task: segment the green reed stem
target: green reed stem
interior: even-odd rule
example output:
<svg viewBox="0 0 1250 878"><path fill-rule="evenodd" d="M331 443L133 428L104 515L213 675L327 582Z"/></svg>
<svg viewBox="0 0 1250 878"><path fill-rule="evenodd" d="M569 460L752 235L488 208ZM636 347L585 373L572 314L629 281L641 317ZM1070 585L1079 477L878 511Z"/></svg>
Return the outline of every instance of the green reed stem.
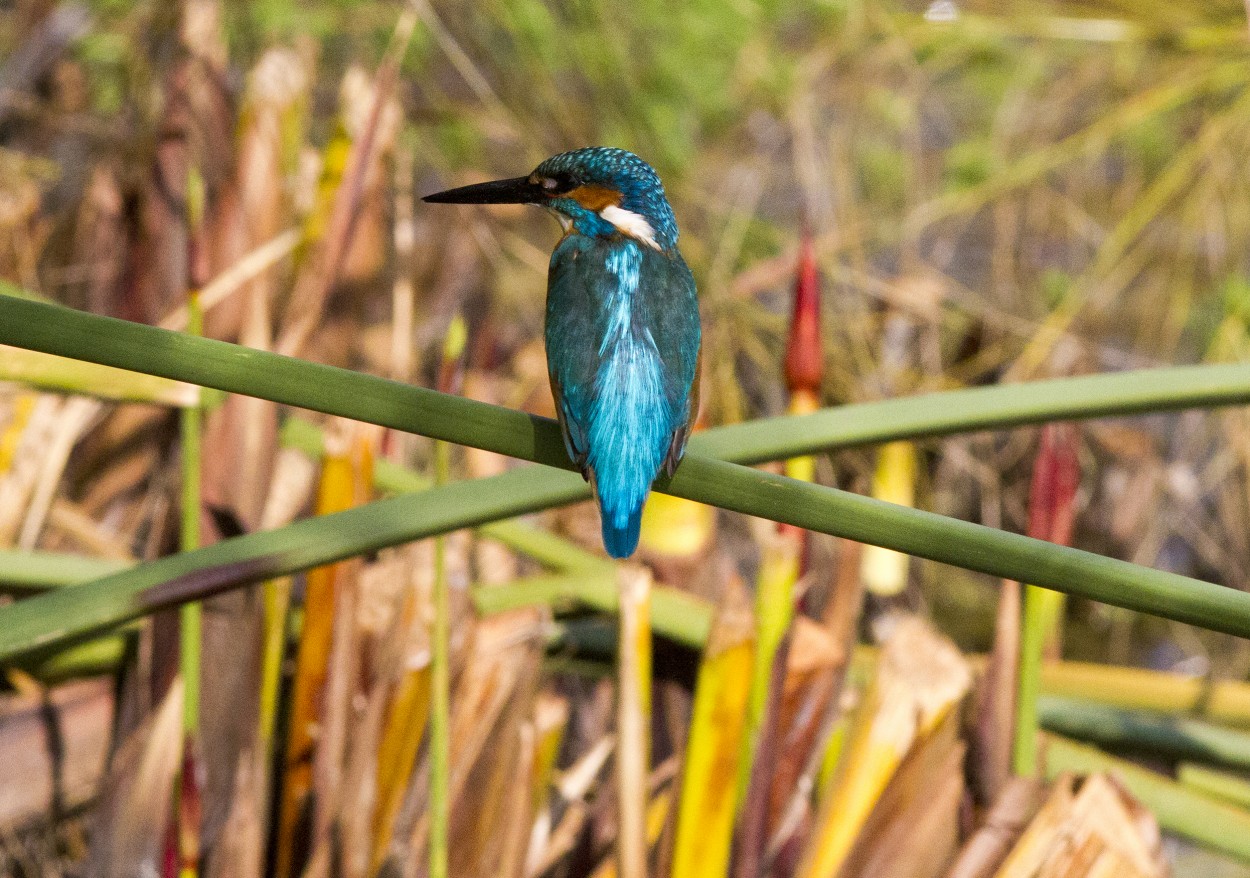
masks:
<svg viewBox="0 0 1250 878"><path fill-rule="evenodd" d="M1012 764L1012 771L1019 776L1032 777L1038 773L1037 739L1039 725L1037 701L1040 690L1043 649L1046 637L1045 612L1044 606L1046 590L1028 584L1025 589L1019 657Z"/></svg>
<svg viewBox="0 0 1250 878"><path fill-rule="evenodd" d="M415 432L564 469L520 469L493 478L438 487L422 495L401 497L263 534L253 534L147 564L79 588L55 591L0 609L0 660L66 639L80 638L153 611L240 585L407 541L585 499L590 490L570 468L555 422L458 397L219 342L0 295L0 342L142 371ZM788 457L834 447L912 436L930 436L1043 421L1250 402L1250 364L1180 367L939 394L710 430L696 438L673 479L659 479L655 488L686 498L971 569L1241 636L1250 636L1250 595L1228 588L754 470L705 456L710 450L742 463Z"/></svg>
<svg viewBox="0 0 1250 878"><path fill-rule="evenodd" d="M184 553L200 548L200 532L202 433L202 410L199 405L189 405L180 411L181 470L180 548ZM202 625L202 608L199 601L191 601L180 607L180 669L184 687L183 712L183 730L189 736L195 736L199 726ZM203 315L197 292L191 291L188 302L188 333L197 337L202 333Z"/></svg>
<svg viewBox="0 0 1250 878"><path fill-rule="evenodd" d="M432 636L430 741L431 763L430 786L430 838L429 865L431 878L446 878L448 873L450 804L449 797L450 762L450 623L449 588L446 569L446 540L440 536L435 543L434 600L434 620ZM434 445L435 479L437 484L445 484L450 478L449 451L448 443L439 441Z"/></svg>

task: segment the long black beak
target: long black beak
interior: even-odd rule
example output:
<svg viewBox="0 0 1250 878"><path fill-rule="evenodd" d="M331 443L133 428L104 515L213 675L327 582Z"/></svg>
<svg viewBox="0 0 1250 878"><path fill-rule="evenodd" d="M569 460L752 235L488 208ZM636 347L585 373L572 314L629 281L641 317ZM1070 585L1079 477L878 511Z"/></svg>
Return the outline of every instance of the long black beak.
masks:
<svg viewBox="0 0 1250 878"><path fill-rule="evenodd" d="M526 176L471 185L448 190L423 197L423 201L433 203L482 204L506 204L535 203L543 200L543 191L540 186L530 182Z"/></svg>

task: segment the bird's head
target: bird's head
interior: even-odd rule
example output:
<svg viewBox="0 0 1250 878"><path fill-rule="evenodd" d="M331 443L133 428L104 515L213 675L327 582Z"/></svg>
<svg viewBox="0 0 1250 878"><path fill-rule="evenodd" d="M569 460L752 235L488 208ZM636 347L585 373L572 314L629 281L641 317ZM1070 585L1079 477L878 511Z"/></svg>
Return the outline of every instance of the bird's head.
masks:
<svg viewBox="0 0 1250 878"><path fill-rule="evenodd" d="M676 245L678 233L674 215L665 196L661 181L650 165L630 152L616 148L592 147L562 153L545 160L528 176L466 186L426 196L425 202L486 204L499 203L526 203L544 206L556 214L566 229L590 236L624 235L659 250L668 250Z"/></svg>

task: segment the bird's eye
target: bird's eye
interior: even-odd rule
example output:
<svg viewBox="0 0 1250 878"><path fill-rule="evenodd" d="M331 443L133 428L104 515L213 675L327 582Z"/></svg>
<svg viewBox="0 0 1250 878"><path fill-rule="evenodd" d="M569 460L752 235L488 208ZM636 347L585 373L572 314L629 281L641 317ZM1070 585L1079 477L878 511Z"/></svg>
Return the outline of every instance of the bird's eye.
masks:
<svg viewBox="0 0 1250 878"><path fill-rule="evenodd" d="M542 178L540 185L545 191L553 193L557 191L561 186L561 182L556 178Z"/></svg>

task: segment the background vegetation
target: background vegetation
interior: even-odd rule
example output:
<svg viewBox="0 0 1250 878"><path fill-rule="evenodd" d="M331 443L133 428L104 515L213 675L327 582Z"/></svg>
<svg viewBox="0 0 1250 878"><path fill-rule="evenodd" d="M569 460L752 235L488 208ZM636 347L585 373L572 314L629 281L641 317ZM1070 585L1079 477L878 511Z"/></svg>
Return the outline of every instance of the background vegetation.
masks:
<svg viewBox="0 0 1250 878"><path fill-rule="evenodd" d="M699 282L705 331L704 422L714 428L793 411L995 384L1178 364L1241 362L1248 351L1250 206L1243 161L1250 148L1246 7L1238 3L635 3L487 0L477 3L50 3L23 0L0 7L0 275L6 288L96 313L193 332L202 294L205 335L550 415L540 337L543 285L555 227L533 211L428 208L413 196L474 179L519 175L555 151L598 142L633 149L659 169L682 226L682 248ZM282 870L368 837L352 874L426 860L425 781L442 770L421 728L468 730L431 707L425 608L452 583L450 666L462 711L475 688L523 693L481 727L481 741L527 753L548 720L564 741L544 769L533 759L534 801L474 824L478 862L516 856L539 814L561 817L540 777L591 757L613 724L610 691L585 677L610 675L616 630L599 614L567 616L570 592L600 611L616 607L615 580L594 557L594 513L578 506L523 523L490 524L492 540L411 547L392 588L412 601L372 595L352 566L213 599L199 656L193 611L102 641L25 661L10 686L46 700L51 682L125 669L116 698L107 687L118 786L168 712L169 682L181 660L184 686L203 668L202 712L182 716L191 740L180 790L204 786L169 809L158 777L147 790L152 811L207 830L203 840L126 839L133 791L48 835L24 833L13 842L10 871L44 875L82 859L90 824L94 857L126 864L144 842L225 875L241 861ZM513 478L513 512L528 489L500 458L334 421L312 425L267 403L20 358L1 347L0 411L0 538L15 593L109 574L115 567L62 568L89 555L122 565L289 523L320 484L317 512L337 512L373 496L469 478ZM809 474L816 481L1245 590L1250 546L1246 412L1232 409L1084 423L1039 458L1039 431L1031 428L925 439L888 453L858 441L824 441ZM830 649L902 608L927 615L967 653L993 647L1000 579L921 561L893 568L905 588L870 588L863 620L836 635L836 571L861 569L851 545L813 534L804 553L801 613L828 623ZM679 507L658 532L689 526L701 540L646 549L658 582L650 612L672 640L701 645L714 607L732 606L742 582L768 583L773 526ZM1250 670L1247 640L1080 600L1061 611L1063 657L1241 681ZM341 743L339 769L352 777L377 756L373 786L327 780L325 761L310 771L297 732L326 681L364 697L373 713L336 712L339 732L372 721L372 748ZM659 651L657 696L655 802L664 799L690 718L694 657ZM800 386L784 370L797 265L815 266L822 289L819 386ZM555 869L582 875L597 867L616 832L607 775L568 801L601 802ZM526 757L479 761L452 748L449 782L454 831L485 806L464 792L515 777ZM536 611L471 628L468 582L540 596L560 625ZM1072 471L1067 533L1039 526L1037 471ZM759 604L757 645L788 629L792 575L771 608ZM347 595L388 610L353 634L331 629ZM187 581L108 623L208 594L221 584ZM310 850L297 850L301 783L319 804ZM1076 734L1071 710L1042 703L1042 723L1122 749L1143 745ZM751 698L766 697L771 645L757 649ZM522 604L497 588L473 591L483 612ZM301 644L318 637L339 668L317 671ZM13 615L6 650L16 647L34 609ZM263 837L221 852L251 818ZM317 396L293 371L289 403ZM256 581L310 562L228 575ZM756 732L768 711L757 699L746 712ZM69 627L91 628L62 596ZM347 791L371 788L371 812ZM767 614L787 607L771 634Z"/></svg>

